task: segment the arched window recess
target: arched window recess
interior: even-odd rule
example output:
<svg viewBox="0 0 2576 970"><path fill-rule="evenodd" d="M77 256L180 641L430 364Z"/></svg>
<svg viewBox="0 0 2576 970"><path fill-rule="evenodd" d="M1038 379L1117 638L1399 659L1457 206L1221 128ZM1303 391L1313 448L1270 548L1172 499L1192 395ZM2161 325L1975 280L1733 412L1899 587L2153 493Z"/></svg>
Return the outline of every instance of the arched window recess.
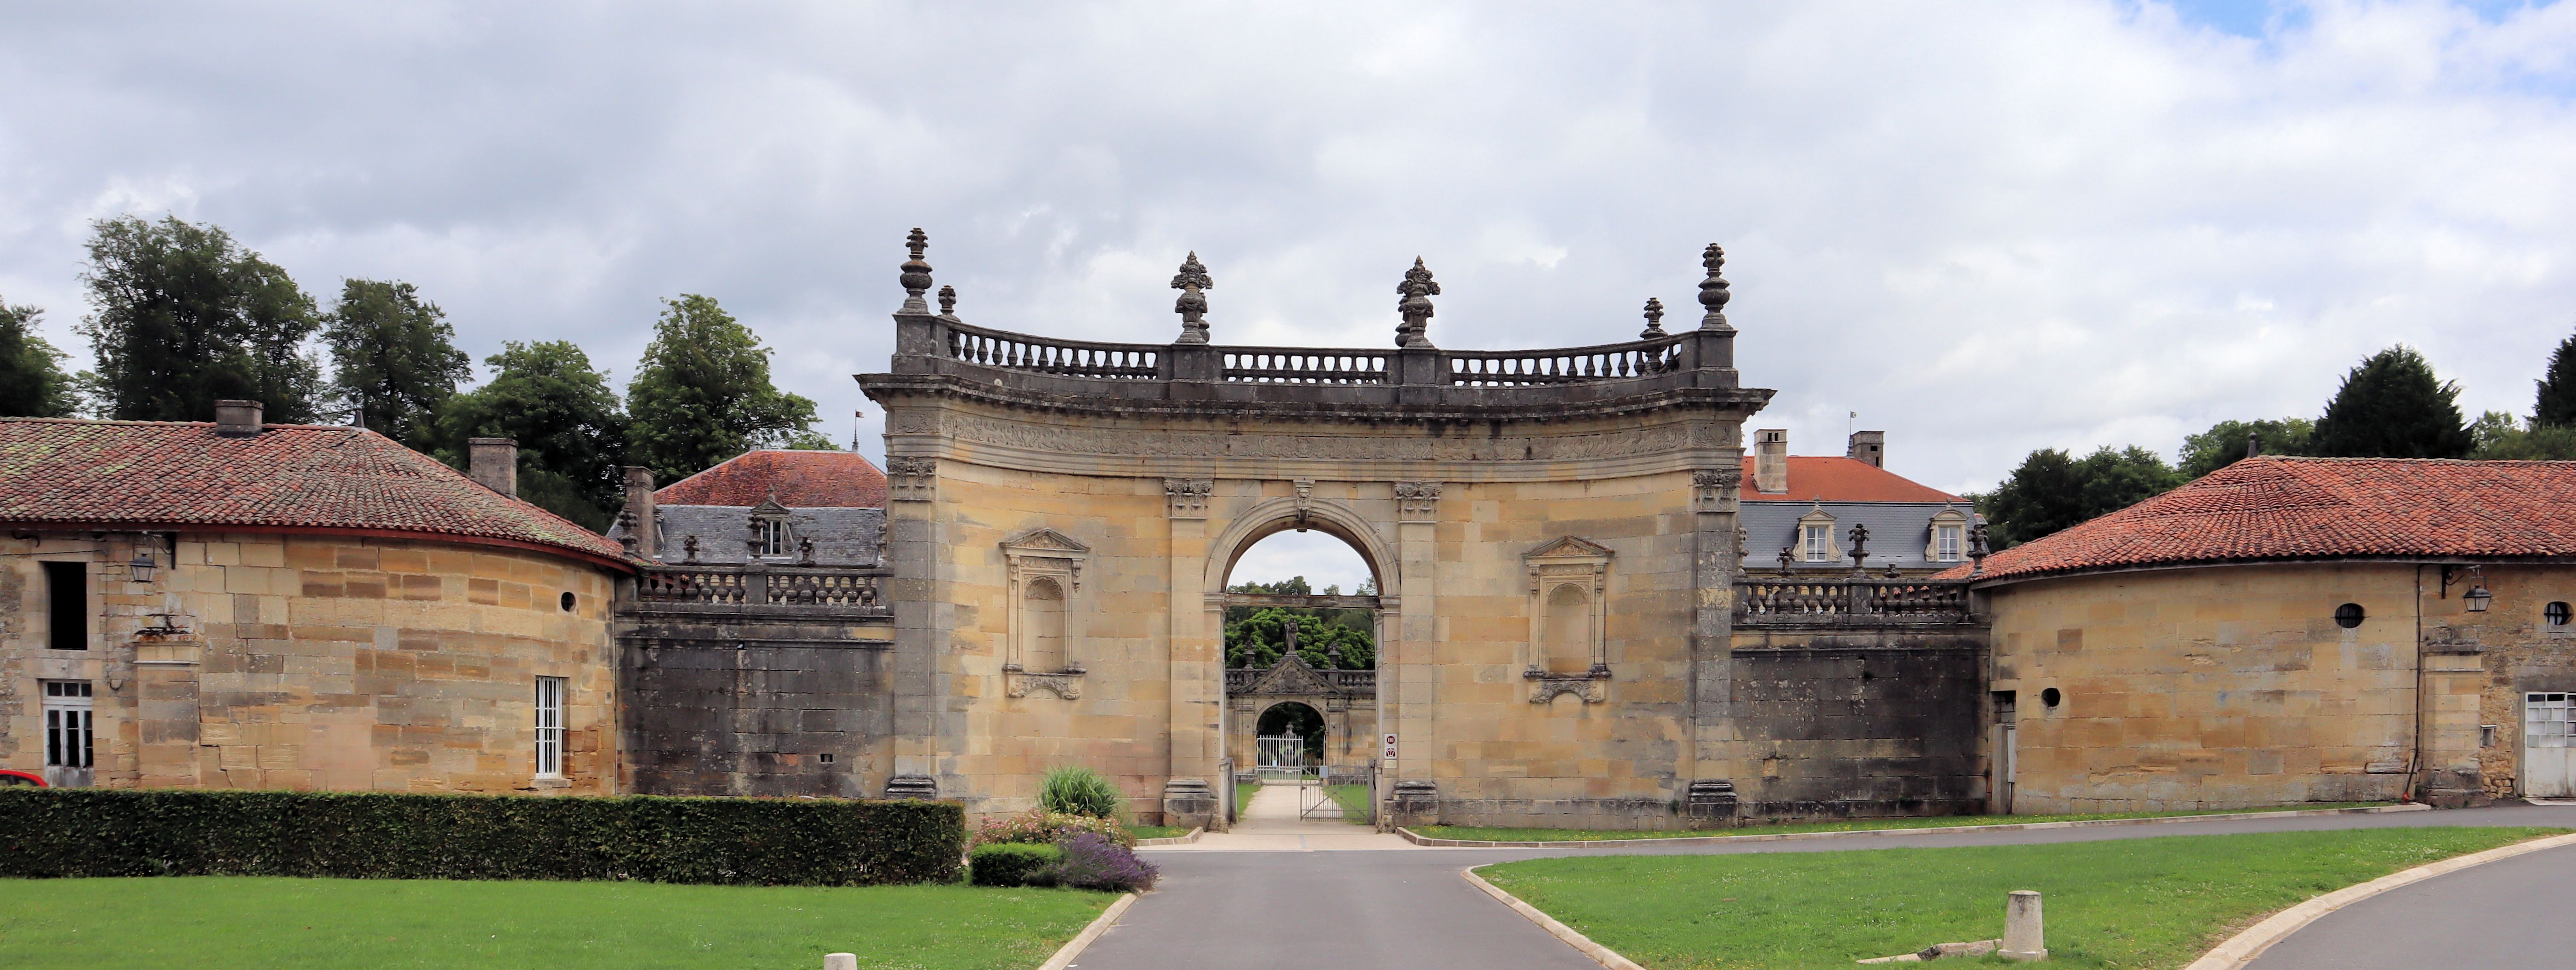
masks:
<svg viewBox="0 0 2576 970"><path fill-rule="evenodd" d="M1081 677L1087 672L1082 663L1085 604L1081 596L1081 573L1090 552L1088 546L1043 526L1016 535L1001 544L1008 566L1009 619L1003 668L1006 694L1017 699L1042 690L1067 701L1081 697Z"/></svg>

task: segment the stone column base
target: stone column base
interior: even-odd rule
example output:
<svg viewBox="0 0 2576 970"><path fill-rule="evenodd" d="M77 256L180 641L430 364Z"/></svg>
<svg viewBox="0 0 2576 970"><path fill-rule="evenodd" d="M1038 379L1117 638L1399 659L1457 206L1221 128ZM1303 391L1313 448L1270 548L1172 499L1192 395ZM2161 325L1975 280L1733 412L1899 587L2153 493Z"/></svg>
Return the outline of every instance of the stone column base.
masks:
<svg viewBox="0 0 2576 970"><path fill-rule="evenodd" d="M891 776L886 789L885 798L892 799L935 800L939 798L938 784L934 777L925 775L899 775Z"/></svg>
<svg viewBox="0 0 2576 970"><path fill-rule="evenodd" d="M1167 780L1162 797L1163 825L1187 829L1192 827L1217 828L1222 806L1208 783L1202 779L1175 778Z"/></svg>
<svg viewBox="0 0 2576 970"><path fill-rule="evenodd" d="M1424 780L1408 780L1394 782L1388 808L1392 824L1401 827L1411 827L1440 824L1440 801L1436 782Z"/></svg>

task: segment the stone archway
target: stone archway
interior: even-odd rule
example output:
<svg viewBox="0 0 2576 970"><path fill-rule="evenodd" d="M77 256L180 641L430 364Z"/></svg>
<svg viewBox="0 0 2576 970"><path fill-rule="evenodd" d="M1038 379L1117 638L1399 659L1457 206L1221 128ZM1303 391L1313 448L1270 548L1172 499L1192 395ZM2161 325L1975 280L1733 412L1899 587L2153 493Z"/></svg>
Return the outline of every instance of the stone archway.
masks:
<svg viewBox="0 0 2576 970"><path fill-rule="evenodd" d="M1518 352L1440 350L1428 340L1429 272L1410 278L1398 349L1239 348L1208 343L1197 326L1169 345L1058 340L979 327L928 306L929 267L909 261L891 371L859 378L885 413L891 499L885 536L895 625L889 790L963 799L975 812L1016 809L1034 797L1036 774L1053 763L1090 763L1131 788L1141 813L1179 826L1214 822L1233 719L1221 640L1225 575L1242 550L1266 534L1303 525L1350 541L1378 577L1379 649L1366 758L1392 781L1393 819L1502 820L1542 812L1563 823L1627 824L1644 812L1664 817L1694 779L1737 775L1726 660L1742 421L1770 395L1738 385L1713 249L1700 328L1601 346ZM1595 669L1540 677L1580 677L1579 704L1544 703L1567 690L1528 680L1534 579L1556 562L1528 556L1580 538L1597 576ZM1013 643L1012 571L1067 575L1061 690L1007 690L1006 657L1053 655ZM1064 540L1041 548L1008 545L1037 529Z"/></svg>

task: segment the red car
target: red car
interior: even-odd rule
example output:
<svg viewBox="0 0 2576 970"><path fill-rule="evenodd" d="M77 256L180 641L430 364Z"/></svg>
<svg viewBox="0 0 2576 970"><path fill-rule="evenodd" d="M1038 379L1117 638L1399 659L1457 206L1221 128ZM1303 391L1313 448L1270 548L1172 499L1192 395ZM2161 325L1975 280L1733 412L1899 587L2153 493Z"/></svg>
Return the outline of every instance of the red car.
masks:
<svg viewBox="0 0 2576 970"><path fill-rule="evenodd" d="M23 771L0 769L0 787L19 786L48 787L40 774Z"/></svg>

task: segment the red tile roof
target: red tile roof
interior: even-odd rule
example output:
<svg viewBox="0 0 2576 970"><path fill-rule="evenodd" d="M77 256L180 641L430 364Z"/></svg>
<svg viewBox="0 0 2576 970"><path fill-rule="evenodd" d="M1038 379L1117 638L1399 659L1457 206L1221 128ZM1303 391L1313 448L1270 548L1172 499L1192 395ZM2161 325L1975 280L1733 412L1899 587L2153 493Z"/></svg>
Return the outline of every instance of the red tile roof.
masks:
<svg viewBox="0 0 2576 970"><path fill-rule="evenodd" d="M1763 493L1756 491L1755 459L1749 455L1742 460L1742 501L1847 502L1961 502L1960 497L1929 488L1863 461L1843 456L1789 456L1788 461L1787 492Z"/></svg>
<svg viewBox="0 0 2576 970"><path fill-rule="evenodd" d="M2181 488L1987 558L1981 579L2001 579L2152 565L2361 557L2490 558L2576 557L2576 462L2550 462L2292 458L2266 456L2237 462ZM1954 568L1941 576L1965 579L1968 570Z"/></svg>
<svg viewBox="0 0 2576 970"><path fill-rule="evenodd" d="M856 452L805 450L761 450L749 452L655 491L656 504L681 505L755 506L774 494L782 505L793 508L886 507L889 485L883 472Z"/></svg>
<svg viewBox="0 0 2576 970"><path fill-rule="evenodd" d="M269 425L255 437L219 437L212 423L0 418L0 522L161 529L238 527L245 531L300 531L417 534L568 553L587 560L625 564L621 545L525 502L505 498L456 471L371 431L333 426Z"/></svg>

